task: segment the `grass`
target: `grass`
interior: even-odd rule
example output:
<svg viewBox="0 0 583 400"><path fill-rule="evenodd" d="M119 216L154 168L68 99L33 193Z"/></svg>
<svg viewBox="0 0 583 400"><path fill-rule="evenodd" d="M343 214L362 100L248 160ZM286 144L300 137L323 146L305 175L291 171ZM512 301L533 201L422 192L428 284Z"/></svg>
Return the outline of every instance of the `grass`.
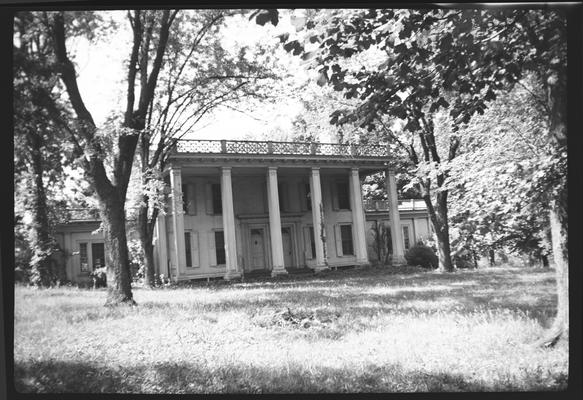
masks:
<svg viewBox="0 0 583 400"><path fill-rule="evenodd" d="M553 272L541 269L495 268L444 273L408 268L397 269L372 267L358 270L334 271L314 276L287 276L274 280L261 278L239 283L218 281L183 284L156 290L133 289L139 307L103 308L106 291L71 288L37 289L17 287L15 293L15 385L19 392L221 393L350 392L499 391L564 390L567 386L568 348L545 349L533 347L532 343L549 327L555 312L556 299Z"/></svg>

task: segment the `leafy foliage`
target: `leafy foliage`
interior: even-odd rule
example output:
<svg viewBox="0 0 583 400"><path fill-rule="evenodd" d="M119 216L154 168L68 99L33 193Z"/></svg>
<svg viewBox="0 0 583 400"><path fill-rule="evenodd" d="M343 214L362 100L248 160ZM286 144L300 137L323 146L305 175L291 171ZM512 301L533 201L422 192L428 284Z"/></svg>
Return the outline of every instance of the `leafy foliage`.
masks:
<svg viewBox="0 0 583 400"><path fill-rule="evenodd" d="M438 258L433 249L429 247L422 244L414 244L405 254L405 258L407 261L408 265L415 266L419 265L424 268L431 269L437 268L438 264Z"/></svg>

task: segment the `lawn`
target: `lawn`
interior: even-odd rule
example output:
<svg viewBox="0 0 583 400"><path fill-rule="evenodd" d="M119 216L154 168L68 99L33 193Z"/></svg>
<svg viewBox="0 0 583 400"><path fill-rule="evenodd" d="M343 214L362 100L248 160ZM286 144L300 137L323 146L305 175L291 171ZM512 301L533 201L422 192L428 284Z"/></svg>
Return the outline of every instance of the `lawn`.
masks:
<svg viewBox="0 0 583 400"><path fill-rule="evenodd" d="M243 282L201 282L151 290L135 288L134 295L139 307L104 308L105 290L62 288L39 290L18 286L15 291L14 351L16 389L21 392L233 393L330 392L502 391L566 390L568 369L568 350L565 346L551 349L536 348L531 345L550 324L555 311L556 297L553 271L529 268L493 268L442 273L410 268L370 268L334 271L314 276L288 276L273 280L260 278Z"/></svg>

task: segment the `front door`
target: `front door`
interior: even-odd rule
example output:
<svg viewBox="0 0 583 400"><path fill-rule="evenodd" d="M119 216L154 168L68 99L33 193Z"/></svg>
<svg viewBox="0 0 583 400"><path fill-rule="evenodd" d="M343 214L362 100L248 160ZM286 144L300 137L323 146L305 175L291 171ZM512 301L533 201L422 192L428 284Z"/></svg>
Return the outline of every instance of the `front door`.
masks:
<svg viewBox="0 0 583 400"><path fill-rule="evenodd" d="M293 257L292 253L293 245L292 247L291 227L283 227L282 230L282 236L284 259L284 268L291 267L293 264Z"/></svg>
<svg viewBox="0 0 583 400"><path fill-rule="evenodd" d="M264 228L259 228L255 229L250 229L250 243L251 255L250 270L259 269L265 269L265 256L264 233Z"/></svg>
<svg viewBox="0 0 583 400"><path fill-rule="evenodd" d="M104 249L104 243L92 243L92 260L93 270L100 268L105 266Z"/></svg>

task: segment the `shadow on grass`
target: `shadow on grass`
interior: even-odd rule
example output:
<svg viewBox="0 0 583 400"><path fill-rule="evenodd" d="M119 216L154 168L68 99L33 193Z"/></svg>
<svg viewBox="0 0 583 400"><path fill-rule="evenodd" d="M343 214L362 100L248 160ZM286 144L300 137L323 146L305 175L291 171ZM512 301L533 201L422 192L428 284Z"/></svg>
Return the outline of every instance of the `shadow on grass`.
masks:
<svg viewBox="0 0 583 400"><path fill-rule="evenodd" d="M559 374L555 376L544 376L536 372L521 381L503 379L487 383L458 374L443 373L429 374L422 371L405 370L398 365L367 365L358 371L351 367L339 368L323 367L311 370L303 366L293 364L282 367L265 367L234 365L223 365L218 368L212 368L194 363L160 363L149 366L140 365L117 369L85 363L53 362L15 364L15 388L22 393L250 393L282 393L300 392L307 393L330 392L433 392L523 390L560 390L566 387L565 378Z"/></svg>
<svg viewBox="0 0 583 400"><path fill-rule="evenodd" d="M287 277L283 280L212 286L213 294L217 295L215 302L212 296L186 305L179 300L167 302L147 301L140 304L142 308L156 310L188 309L207 312L228 311L245 311L252 314L262 309L309 308L328 308L373 315L378 312L411 312L424 311L429 312L453 310L463 314L486 309L507 309L527 314L545 326L555 312L556 302L554 279L547 270L511 269L492 269L461 271L454 273L426 272L410 268L409 273L393 274L389 269L371 268L362 270L336 271L307 278Z"/></svg>

